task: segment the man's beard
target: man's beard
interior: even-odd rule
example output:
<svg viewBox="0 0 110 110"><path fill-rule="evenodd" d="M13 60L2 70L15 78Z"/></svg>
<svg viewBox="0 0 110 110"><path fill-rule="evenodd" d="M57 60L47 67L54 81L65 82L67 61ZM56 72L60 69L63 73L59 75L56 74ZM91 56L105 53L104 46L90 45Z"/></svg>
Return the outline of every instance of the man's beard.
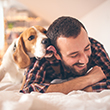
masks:
<svg viewBox="0 0 110 110"><path fill-rule="evenodd" d="M76 63L71 66L67 65L63 59L60 61L62 61L64 68L68 71L73 74L74 77L82 76L86 74L87 72L87 66L83 69L78 72L74 67L75 66L81 65L83 63ZM88 56L88 58L89 58L89 57Z"/></svg>

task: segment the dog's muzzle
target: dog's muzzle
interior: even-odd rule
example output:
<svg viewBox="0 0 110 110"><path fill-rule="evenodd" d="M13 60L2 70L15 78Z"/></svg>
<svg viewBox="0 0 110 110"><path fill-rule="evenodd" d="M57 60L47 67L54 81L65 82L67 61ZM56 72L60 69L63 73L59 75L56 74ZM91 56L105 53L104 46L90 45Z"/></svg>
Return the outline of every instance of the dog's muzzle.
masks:
<svg viewBox="0 0 110 110"><path fill-rule="evenodd" d="M49 38L45 38L40 42L44 45L45 45L46 49L51 43Z"/></svg>
<svg viewBox="0 0 110 110"><path fill-rule="evenodd" d="M53 56L53 52L52 51L48 51L48 48L51 44L51 42L49 38L44 38L41 42L44 46L45 44L46 52L45 57L49 57Z"/></svg>

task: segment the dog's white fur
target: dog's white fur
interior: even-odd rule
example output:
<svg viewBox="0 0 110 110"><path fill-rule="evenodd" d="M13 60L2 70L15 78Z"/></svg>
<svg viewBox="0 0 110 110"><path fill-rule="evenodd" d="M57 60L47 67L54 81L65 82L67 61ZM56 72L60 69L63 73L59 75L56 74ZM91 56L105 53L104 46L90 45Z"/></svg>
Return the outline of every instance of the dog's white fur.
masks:
<svg viewBox="0 0 110 110"><path fill-rule="evenodd" d="M25 70L25 66L24 68L19 67L19 66L15 61L13 55L17 49L18 45L20 41L20 37L18 37L18 38L14 40L7 50L4 56L3 57L2 63L0 67L0 81L3 79L6 73L9 73L9 75L11 79L11 81L15 83L19 83L22 82L23 76ZM34 51L30 52L32 51L26 51L26 54L30 57L28 58L35 57L43 57L45 55L46 51L46 50L43 44L41 44L41 41L45 38L47 38L44 33L43 33L36 28L38 27L30 27L34 29L33 31L36 31L37 37L35 42L37 43L33 43L31 44L32 48ZM24 37L23 34L22 37ZM22 60L21 64L23 62ZM19 59L21 60L20 57ZM25 42L24 40L23 42Z"/></svg>
<svg viewBox="0 0 110 110"><path fill-rule="evenodd" d="M14 43L19 39L15 39L12 43L8 48L4 56L3 57L2 63L0 67L0 81L3 79L6 73L9 73L10 79L12 82L16 83L20 83L21 82L23 77L24 69L20 69L14 61L13 58L14 49L13 51L14 45Z"/></svg>

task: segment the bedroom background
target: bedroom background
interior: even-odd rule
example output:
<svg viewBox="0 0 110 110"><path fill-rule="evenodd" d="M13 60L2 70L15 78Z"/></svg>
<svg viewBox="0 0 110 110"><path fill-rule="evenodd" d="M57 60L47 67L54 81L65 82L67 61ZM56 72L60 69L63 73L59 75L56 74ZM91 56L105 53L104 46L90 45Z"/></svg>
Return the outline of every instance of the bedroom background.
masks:
<svg viewBox="0 0 110 110"><path fill-rule="evenodd" d="M103 43L105 48L108 53L109 57L110 55L110 47L109 49L110 39L110 0L45 0L20 0L0 0L0 30L1 34L0 39L0 59L2 59L2 57L8 47L13 40L15 38L19 36L19 34L27 28L33 25L40 25L45 27L46 28L57 18L60 16L66 15L71 16L77 18L84 24L87 29L88 33L88 35L98 40L102 43Z"/></svg>
<svg viewBox="0 0 110 110"><path fill-rule="evenodd" d="M110 37L109 39L110 33L110 0L0 0L0 59L1 61L3 55L10 44L13 40L14 38L18 37L21 32L27 28L33 25L40 25L45 27L46 28L58 17L63 15L67 15L72 16L79 19L86 27L89 35L103 43L110 57L110 48L109 43ZM19 90L21 86L21 84L14 84L10 81L8 73L4 78L0 83L0 110L110 110L110 91L109 89L101 91L102 92L85 92L81 90L74 90L68 93L69 94L64 94L59 92L47 93L41 94L43 93L33 92L29 94L25 94L19 93Z"/></svg>

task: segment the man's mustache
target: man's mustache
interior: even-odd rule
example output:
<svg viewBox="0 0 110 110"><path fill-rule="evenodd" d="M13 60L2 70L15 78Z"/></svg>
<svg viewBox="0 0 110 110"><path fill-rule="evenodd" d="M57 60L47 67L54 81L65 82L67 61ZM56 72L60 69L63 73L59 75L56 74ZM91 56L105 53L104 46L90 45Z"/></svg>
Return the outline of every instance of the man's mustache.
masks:
<svg viewBox="0 0 110 110"><path fill-rule="evenodd" d="M83 65L85 64L83 63L76 63L71 66L75 66L76 64L76 66Z"/></svg>
<svg viewBox="0 0 110 110"><path fill-rule="evenodd" d="M72 65L72 66L75 66L75 65L78 66L78 65L85 65L84 63L80 63L78 62ZM90 59L90 56L88 56L88 59ZM87 65L87 64L86 65Z"/></svg>

